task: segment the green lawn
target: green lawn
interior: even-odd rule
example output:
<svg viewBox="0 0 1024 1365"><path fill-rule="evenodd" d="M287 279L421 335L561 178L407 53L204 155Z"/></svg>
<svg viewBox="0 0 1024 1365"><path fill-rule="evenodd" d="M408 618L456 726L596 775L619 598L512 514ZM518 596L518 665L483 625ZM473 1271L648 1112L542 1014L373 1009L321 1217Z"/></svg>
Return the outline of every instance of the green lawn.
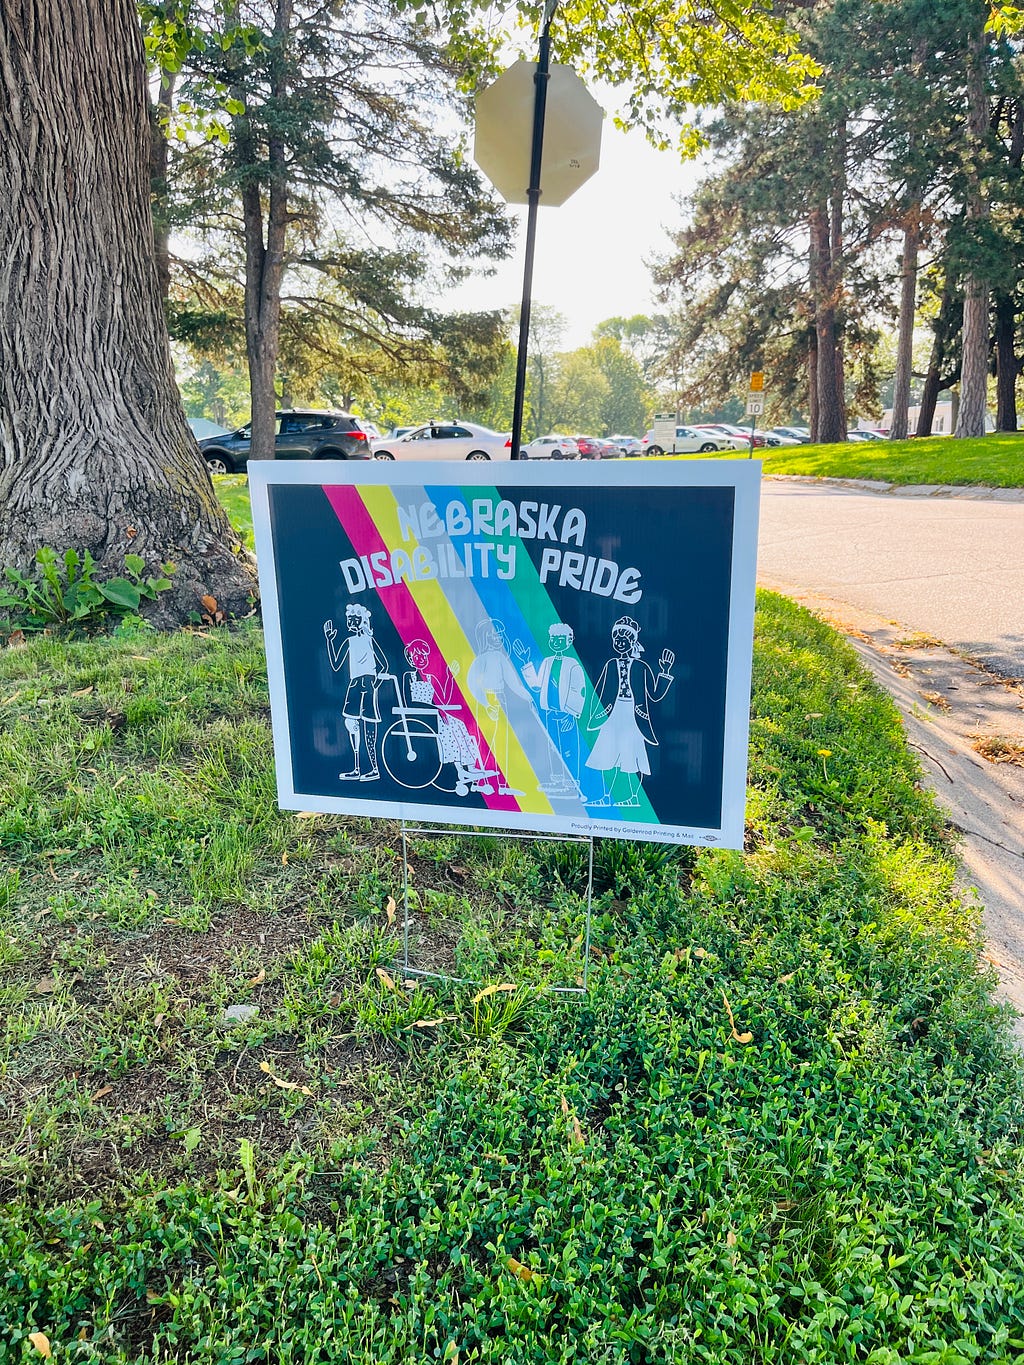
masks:
<svg viewBox="0 0 1024 1365"><path fill-rule="evenodd" d="M247 476L243 474L212 475L216 493L229 518L230 522L249 550L254 548L253 527Z"/></svg>
<svg viewBox="0 0 1024 1365"><path fill-rule="evenodd" d="M747 854L599 842L590 994L582 1000L544 992L582 973L583 866L571 847L423 835L412 843L412 939L419 964L514 988L474 1001L474 987L407 985L395 970L401 847L393 825L276 811L261 634L256 626L73 642L44 638L0 653L0 1233L0 1361L38 1360L42 1332L56 1361L396 1365L402 1363L869 1362L873 1365L1019 1361L1024 1347L1021 1061L978 968L976 910L958 900L944 828L904 745L897 715L835 634L791 603L763 594L757 622ZM226 1005L259 1010L234 1028L220 1022Z"/></svg>
<svg viewBox="0 0 1024 1365"><path fill-rule="evenodd" d="M954 485L972 484L994 487L1024 487L1024 433L991 435L977 440L936 437L895 442L867 441L761 450L765 474L788 474L878 480L899 484Z"/></svg>

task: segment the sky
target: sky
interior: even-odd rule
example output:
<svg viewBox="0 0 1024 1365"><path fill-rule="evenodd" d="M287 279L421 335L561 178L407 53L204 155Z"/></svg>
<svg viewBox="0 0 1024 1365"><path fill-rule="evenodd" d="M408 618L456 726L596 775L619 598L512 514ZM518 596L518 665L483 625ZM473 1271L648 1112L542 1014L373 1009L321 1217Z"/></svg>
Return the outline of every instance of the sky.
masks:
<svg viewBox="0 0 1024 1365"><path fill-rule="evenodd" d="M596 174L560 207L539 209L532 300L555 308L569 320L563 343L567 350L589 343L594 325L609 317L655 311L650 274L646 261L667 254L671 246L667 231L681 216L673 198L692 189L699 175L698 163L681 163L675 151L655 151L639 132L622 133L608 117L603 126L600 166ZM455 312L503 308L520 304L523 280L526 207L509 206L518 224L513 255L499 265L493 277L472 279L445 295L442 306Z"/></svg>

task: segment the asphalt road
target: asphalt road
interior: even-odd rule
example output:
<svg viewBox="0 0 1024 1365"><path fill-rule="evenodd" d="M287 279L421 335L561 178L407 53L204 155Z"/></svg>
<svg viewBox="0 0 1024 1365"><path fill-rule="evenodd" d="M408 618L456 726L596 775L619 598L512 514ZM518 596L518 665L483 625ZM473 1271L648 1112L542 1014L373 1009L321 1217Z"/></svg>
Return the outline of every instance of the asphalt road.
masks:
<svg viewBox="0 0 1024 1365"><path fill-rule="evenodd" d="M758 571L760 582L820 593L890 620L963 651L1007 677L1024 679L1024 495L1014 489L1002 493L957 491L953 497L921 491L909 495L868 491L813 482L766 479L762 489Z"/></svg>
<svg viewBox="0 0 1024 1365"><path fill-rule="evenodd" d="M985 956L999 976L999 995L1017 1010L1016 1034L1024 1047L1024 766L986 758L978 741L996 738L1024 747L1024 541L1024 494L1016 491L997 496L959 491L952 495L879 493L809 482L766 480L762 489L758 580L799 600L843 630L901 711L908 740L959 838L963 885L978 892L988 947Z"/></svg>

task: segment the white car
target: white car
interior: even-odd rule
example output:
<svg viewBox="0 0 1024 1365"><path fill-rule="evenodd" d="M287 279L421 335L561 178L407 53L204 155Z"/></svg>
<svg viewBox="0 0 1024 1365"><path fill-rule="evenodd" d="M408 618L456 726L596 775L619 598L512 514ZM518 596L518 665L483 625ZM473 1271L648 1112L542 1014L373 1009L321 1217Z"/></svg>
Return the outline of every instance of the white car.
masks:
<svg viewBox="0 0 1024 1365"><path fill-rule="evenodd" d="M478 425L462 422L440 423L435 422L411 429L399 437L384 437L371 442L371 454L378 460L503 460L511 458L511 437Z"/></svg>
<svg viewBox="0 0 1024 1365"><path fill-rule="evenodd" d="M580 458L578 444L574 438L557 434L549 434L535 439L521 448L525 458L576 459Z"/></svg>
<svg viewBox="0 0 1024 1365"><path fill-rule="evenodd" d="M733 448L730 438L723 433L701 430L685 426L677 426L674 444L674 453L688 454L693 453L711 453ZM645 439L645 454L655 456L665 454L664 448L654 440L653 429Z"/></svg>

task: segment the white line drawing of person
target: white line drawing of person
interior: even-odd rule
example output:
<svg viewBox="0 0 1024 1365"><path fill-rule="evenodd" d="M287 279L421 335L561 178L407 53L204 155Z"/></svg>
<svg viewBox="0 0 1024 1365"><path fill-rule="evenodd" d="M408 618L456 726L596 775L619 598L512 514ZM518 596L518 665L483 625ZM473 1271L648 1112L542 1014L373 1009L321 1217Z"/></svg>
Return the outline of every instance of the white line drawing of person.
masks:
<svg viewBox="0 0 1024 1365"><path fill-rule="evenodd" d="M592 805L612 805L616 773L625 778L626 798L619 803L624 806L639 806L642 777L651 773L647 747L659 745L651 723L650 705L665 698L674 679L671 670L676 657L673 651L665 649L660 656L658 674L639 657L644 651L639 642L640 627L631 617L622 617L613 624L611 635L615 656L607 661L596 686L588 720L588 729L598 729L599 733L586 766L603 772L606 786L605 797Z"/></svg>
<svg viewBox="0 0 1024 1365"><path fill-rule="evenodd" d="M477 744L463 720L451 713L460 707L451 703L452 692L460 669L457 659L445 668L443 677L427 671L430 659L430 649L423 640L413 640L405 648L405 657L412 670L403 674L403 693L408 706L437 706L438 747L440 762L455 764L459 794L468 789L490 795L495 789L488 779L497 775L494 771L484 769Z"/></svg>
<svg viewBox="0 0 1024 1365"><path fill-rule="evenodd" d="M551 653L543 659L538 670L529 661L523 670L523 677L531 689L539 694L539 708L553 746L549 751L550 780L541 787L545 794L583 798L580 786L580 748L577 722L583 713L586 681L584 672L578 661L567 656L574 640L573 628L560 622L549 626L548 639Z"/></svg>
<svg viewBox="0 0 1024 1365"><path fill-rule="evenodd" d="M348 662L349 681L342 708L342 713L353 752L353 768L338 775L341 780L373 781L380 778L377 761L377 728L381 718L378 703L378 692L381 682L388 674L388 662L374 639L369 610L361 604L349 603L346 608L346 623L349 634L340 646L336 643L338 631L331 620L325 621L323 628L332 669L337 673ZM361 771L361 736L369 764L368 772Z"/></svg>
<svg viewBox="0 0 1024 1365"><path fill-rule="evenodd" d="M492 620L480 622L477 628L477 653L467 671L467 685L472 696L491 721L488 743L496 762L507 780L509 756L510 724L501 717L507 711L510 695L521 699L532 705L532 701L510 656L513 649L520 660L529 660L526 648L517 639L510 650L508 636L502 621ZM499 777L498 792L503 795L523 795L521 791L510 787Z"/></svg>

